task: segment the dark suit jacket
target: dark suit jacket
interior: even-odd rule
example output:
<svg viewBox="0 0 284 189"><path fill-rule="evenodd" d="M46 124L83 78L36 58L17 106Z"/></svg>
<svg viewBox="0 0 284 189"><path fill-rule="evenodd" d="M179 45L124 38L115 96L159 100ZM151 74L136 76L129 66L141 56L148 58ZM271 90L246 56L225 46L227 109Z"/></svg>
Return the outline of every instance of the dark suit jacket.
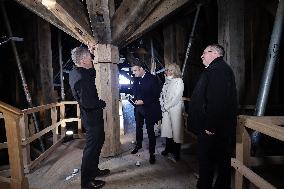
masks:
<svg viewBox="0 0 284 189"><path fill-rule="evenodd" d="M102 123L103 126L102 111L102 109L106 106L105 102L99 99L95 83L95 69L91 68L92 69L87 69L78 67L74 67L72 71L69 74L69 83L74 97L78 103L80 107L82 120L85 125L83 126L87 127L94 126ZM100 117L96 116L100 115ZM100 123L97 122L99 121Z"/></svg>
<svg viewBox="0 0 284 189"><path fill-rule="evenodd" d="M189 106L189 118L188 116L189 127L197 134L204 134L205 129L215 133L216 135L221 136L229 136L233 134L235 130L236 123L237 105L237 97L235 80L233 72L227 63L220 57L214 60L204 71L201 75L199 80L192 94Z"/></svg>
<svg viewBox="0 0 284 189"><path fill-rule="evenodd" d="M161 119L162 118L162 114L160 105L159 101L160 91L161 88L158 81L157 77L147 72L146 72L143 78L136 78L134 84L133 88L134 100L139 100L139 99L143 100L144 104L143 106L145 114L145 117L146 123L155 123Z"/></svg>

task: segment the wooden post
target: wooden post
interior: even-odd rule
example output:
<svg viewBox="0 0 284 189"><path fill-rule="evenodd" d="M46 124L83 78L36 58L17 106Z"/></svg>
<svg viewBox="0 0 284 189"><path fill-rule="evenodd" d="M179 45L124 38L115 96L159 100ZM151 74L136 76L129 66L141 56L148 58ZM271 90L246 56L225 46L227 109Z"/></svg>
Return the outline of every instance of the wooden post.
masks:
<svg viewBox="0 0 284 189"><path fill-rule="evenodd" d="M55 106L56 107L52 107L51 110L51 119L52 125L56 124L57 122L57 107ZM57 127L52 130L53 136L53 144L56 144L58 140L58 127Z"/></svg>
<svg viewBox="0 0 284 189"><path fill-rule="evenodd" d="M79 138L82 138L82 123L80 113L80 109L79 104L76 105L77 113L77 118L79 118L78 123L78 134Z"/></svg>
<svg viewBox="0 0 284 189"><path fill-rule="evenodd" d="M8 149L9 159L11 174L11 189L27 189L29 188L29 184L27 179L24 174L24 170L23 157L21 143L21 136L19 126L20 116L7 112L3 112L4 114L6 133L8 144Z"/></svg>
<svg viewBox="0 0 284 189"><path fill-rule="evenodd" d="M20 118L19 125L21 137L21 140L24 140L30 136L29 130L28 127L28 116L25 114L23 114ZM24 171L27 173L29 173L29 165L31 161L30 152L30 144L25 145L27 146L22 146L23 160L24 165L25 169Z"/></svg>
<svg viewBox="0 0 284 189"><path fill-rule="evenodd" d="M39 82L40 85L38 87L39 91L41 91L41 95L38 98L38 102L40 102L43 104L47 104L52 103L56 101L54 97L53 75L52 60L51 38L51 35L50 24L44 20L38 17L37 20L37 40L38 51L36 54L36 60L38 60L38 64L39 70L38 74ZM49 115L45 114L44 120L45 118L46 124L48 123Z"/></svg>
<svg viewBox="0 0 284 189"><path fill-rule="evenodd" d="M66 123L64 119L65 119L65 104L61 103L60 106L60 114L61 128L61 138L65 137L66 131Z"/></svg>
<svg viewBox="0 0 284 189"><path fill-rule="evenodd" d="M229 0L225 1L221 0L218 0L218 43L224 47L226 52L224 58L226 62L230 65L235 74L235 77L238 94L240 104L244 103L243 102L245 82L245 73L244 42L244 0L234 1L236 0Z"/></svg>
<svg viewBox="0 0 284 189"><path fill-rule="evenodd" d="M106 102L106 107L104 110L104 119L105 137L105 141L104 146L102 150L102 156L112 156L117 155L120 151L120 137L119 114L119 101L118 78L118 69L117 65L119 56L118 48L114 46L107 44L98 44L96 48L97 55L95 55L94 66L97 72L96 83L97 88L99 97Z"/></svg>
<svg viewBox="0 0 284 189"><path fill-rule="evenodd" d="M165 67L169 64L175 62L176 62L176 46L175 29L175 25L172 24L167 26L163 29L164 43L164 59Z"/></svg>
<svg viewBox="0 0 284 189"><path fill-rule="evenodd" d="M180 67L182 70L183 60L184 60L186 47L185 48L186 43L185 45L186 34L184 28L179 24L175 24L176 38L176 62Z"/></svg>
<svg viewBox="0 0 284 189"><path fill-rule="evenodd" d="M249 163L250 157L250 148L251 142L249 134L247 130L244 126L247 118L249 117L247 116L239 116L238 119L238 124L236 134L236 159L243 163L246 167L249 167L250 165L250 161ZM248 187L248 182L243 175L236 171L235 176L235 188L238 189L244 189Z"/></svg>

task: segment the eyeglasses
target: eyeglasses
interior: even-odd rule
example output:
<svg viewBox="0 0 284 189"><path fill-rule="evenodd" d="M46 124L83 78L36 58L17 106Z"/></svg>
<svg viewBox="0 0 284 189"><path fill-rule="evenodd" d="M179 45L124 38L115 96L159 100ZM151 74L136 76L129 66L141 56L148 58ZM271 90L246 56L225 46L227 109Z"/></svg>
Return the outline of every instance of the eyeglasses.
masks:
<svg viewBox="0 0 284 189"><path fill-rule="evenodd" d="M207 51L203 51L203 54L211 52L214 52L210 50Z"/></svg>

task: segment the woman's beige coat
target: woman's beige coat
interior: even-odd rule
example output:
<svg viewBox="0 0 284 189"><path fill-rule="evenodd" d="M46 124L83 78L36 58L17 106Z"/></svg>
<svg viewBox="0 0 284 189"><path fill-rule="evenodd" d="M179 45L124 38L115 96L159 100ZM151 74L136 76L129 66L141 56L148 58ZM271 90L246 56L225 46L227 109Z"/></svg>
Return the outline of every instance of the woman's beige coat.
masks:
<svg viewBox="0 0 284 189"><path fill-rule="evenodd" d="M162 112L162 116L163 116L162 120L161 131L161 137L173 138L176 143L182 143L183 141L183 131L184 133L183 124L183 119L182 115L183 111L183 103L182 99L184 88L184 84L182 79L181 78L177 78L167 79L166 77L166 80L163 86L162 91L160 97L160 101Z"/></svg>

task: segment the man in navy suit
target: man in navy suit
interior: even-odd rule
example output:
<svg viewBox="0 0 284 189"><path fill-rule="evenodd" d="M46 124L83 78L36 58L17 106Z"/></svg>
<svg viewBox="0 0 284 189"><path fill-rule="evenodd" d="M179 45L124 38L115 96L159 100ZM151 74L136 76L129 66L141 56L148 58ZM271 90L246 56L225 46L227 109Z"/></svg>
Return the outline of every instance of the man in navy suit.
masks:
<svg viewBox="0 0 284 189"><path fill-rule="evenodd" d="M144 121L145 120L149 142L149 150L150 156L149 160L150 164L155 164L155 148L156 142L154 130L154 125L160 120L162 116L161 109L159 101L160 91L160 86L157 77L145 71L140 64L136 64L132 66L132 72L136 78L133 89L134 98L135 106L136 131L136 145L132 152L130 153L135 154L142 148L143 133L143 129Z"/></svg>

